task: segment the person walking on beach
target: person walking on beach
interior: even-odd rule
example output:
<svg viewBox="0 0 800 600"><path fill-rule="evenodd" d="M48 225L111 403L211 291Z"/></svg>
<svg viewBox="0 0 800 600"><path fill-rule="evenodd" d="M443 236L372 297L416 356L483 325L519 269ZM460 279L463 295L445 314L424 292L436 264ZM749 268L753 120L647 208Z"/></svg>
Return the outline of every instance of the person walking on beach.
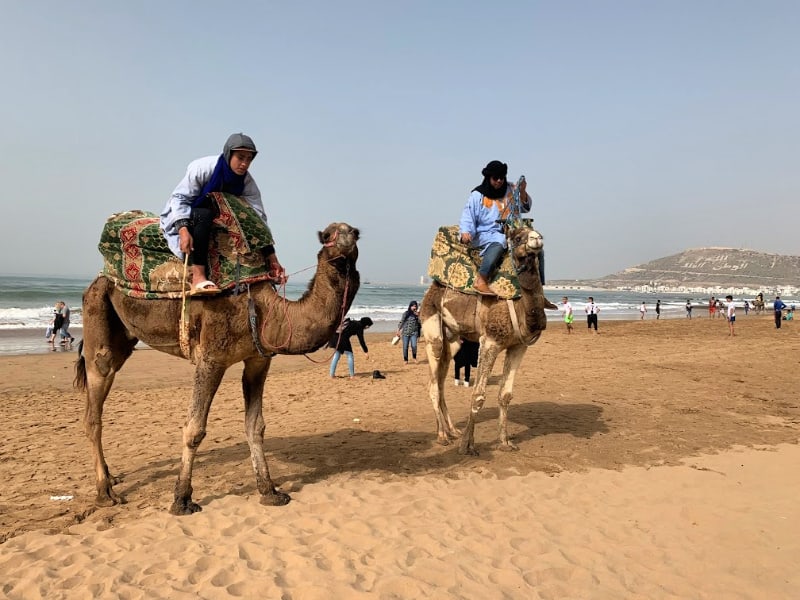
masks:
<svg viewBox="0 0 800 600"><path fill-rule="evenodd" d="M639 311L640 311L640 320L644 320L647 312L647 309L644 300L641 304Z"/></svg>
<svg viewBox="0 0 800 600"><path fill-rule="evenodd" d="M495 296L489 286L492 276L500 263L507 246L504 223L511 213L515 185L507 182L507 164L494 159L482 170L483 182L473 189L462 212L459 225L461 244L469 244L479 249L482 260L473 287L479 294ZM523 179L519 185L519 209L523 214L531 211L532 201L526 190L526 183ZM541 282L544 286L543 255L539 254Z"/></svg>
<svg viewBox="0 0 800 600"><path fill-rule="evenodd" d="M782 313L783 309L786 307L785 303L782 301L779 295L777 295L773 303L774 314L775 324L777 329L781 329Z"/></svg>
<svg viewBox="0 0 800 600"><path fill-rule="evenodd" d="M190 254L192 281L191 295L213 295L221 292L215 283L207 279L208 253L213 221L218 211L216 204L209 194L215 192L229 193L246 201L267 225L267 217L262 203L260 191L248 169L257 153L256 146L250 137L241 133L230 135L225 144L221 155L201 158L189 163L185 176L174 190L160 216L160 225L171 251L182 260L186 254ZM261 251L274 279L282 284L286 281L285 271L278 260L273 244L262 247Z"/></svg>
<svg viewBox="0 0 800 600"><path fill-rule="evenodd" d="M56 337L60 335L61 328L63 325L64 318L60 310L60 302L56 302L54 309L53 321L52 321L50 337L47 343L54 344ZM55 351L55 345L53 349Z"/></svg>
<svg viewBox="0 0 800 600"><path fill-rule="evenodd" d="M588 297L588 301L584 309L587 316L587 327L590 331L593 327L595 335L597 333L598 325L598 314L600 310L598 306L594 302L593 297Z"/></svg>
<svg viewBox="0 0 800 600"><path fill-rule="evenodd" d="M562 298L561 308L563 315L564 322L567 330L567 334L571 334L573 330L573 323L574 319L573 308L571 304L568 300L567 295Z"/></svg>
<svg viewBox="0 0 800 600"><path fill-rule="evenodd" d="M716 301L714 297L712 296L709 301L708 306L709 318L713 318L715 317L716 305Z"/></svg>
<svg viewBox="0 0 800 600"><path fill-rule="evenodd" d="M660 300L657 300L655 307L656 317L658 321L660 318L661 309L661 305Z"/></svg>
<svg viewBox="0 0 800 600"><path fill-rule="evenodd" d="M358 321L354 321L346 318L339 329L334 333L329 342L328 346L335 349L331 362L330 369L330 377L334 379L337 365L342 354L347 357L349 374L350 379L355 378L355 367L353 350L350 338L354 335L356 335L368 361L369 359L368 348L364 338L364 331L373 325L373 321L368 317L363 317Z"/></svg>
<svg viewBox="0 0 800 600"><path fill-rule="evenodd" d="M743 307L744 309L745 315L746 317L749 313L750 306L748 300L745 300L744 303Z"/></svg>
<svg viewBox="0 0 800 600"><path fill-rule="evenodd" d="M726 315L729 327L729 336L735 336L734 326L735 322L735 307L732 295L727 295L725 299L727 303L727 311Z"/></svg>
<svg viewBox="0 0 800 600"><path fill-rule="evenodd" d="M64 301L59 301L58 305L63 321L60 331L61 343L63 345L70 345L74 340L69 331L71 311Z"/></svg>
<svg viewBox="0 0 800 600"><path fill-rule="evenodd" d="M412 357L415 363L417 362L417 341L421 331L421 325L419 317L419 307L417 301L415 300L410 302L408 307L398 324L397 331L397 336L402 336L403 346L403 358L406 365L409 363L408 351L410 345L412 352Z"/></svg>
<svg viewBox="0 0 800 600"><path fill-rule="evenodd" d="M689 319L693 318L692 317L692 306L690 298L686 303L685 307L686 313L686 317Z"/></svg>

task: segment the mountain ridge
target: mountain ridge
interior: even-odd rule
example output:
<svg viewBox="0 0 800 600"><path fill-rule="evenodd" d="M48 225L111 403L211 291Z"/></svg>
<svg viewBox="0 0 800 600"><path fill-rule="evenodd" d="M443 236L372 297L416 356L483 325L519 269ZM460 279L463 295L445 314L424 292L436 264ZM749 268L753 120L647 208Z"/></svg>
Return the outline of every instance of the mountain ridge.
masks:
<svg viewBox="0 0 800 600"><path fill-rule="evenodd" d="M618 272L600 277L580 280L581 285L602 288L631 288L641 286L656 288L701 287L722 287L760 289L774 289L800 286L800 256L775 254L740 248L716 247L689 248L678 253L629 267ZM548 285L568 285L576 281L561 280L548 282Z"/></svg>

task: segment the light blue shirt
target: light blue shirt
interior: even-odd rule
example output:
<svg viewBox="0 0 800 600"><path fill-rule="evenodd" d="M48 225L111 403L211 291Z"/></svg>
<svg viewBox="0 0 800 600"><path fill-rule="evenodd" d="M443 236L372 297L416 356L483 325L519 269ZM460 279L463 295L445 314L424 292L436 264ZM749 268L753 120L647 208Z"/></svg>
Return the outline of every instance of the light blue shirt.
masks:
<svg viewBox="0 0 800 600"><path fill-rule="evenodd" d="M502 211L505 206L509 206L513 200L513 194L514 184L508 183L506 198L495 200L487 199L489 207L485 205L483 195L477 191L472 191L462 212L459 227L460 233L469 233L472 238L471 245L481 249L481 256L485 251L487 246L494 242L501 244L505 248L507 244L502 225L498 220L503 220ZM520 199L520 211L526 213L531 210L531 198L527 193L524 198Z"/></svg>
<svg viewBox="0 0 800 600"><path fill-rule="evenodd" d="M160 216L160 226L168 243L170 250L183 261L184 256L180 249L180 237L174 225L176 221L183 219L191 219L191 205L198 197L204 186L210 179L219 158L219 155L204 157L193 161L188 165L186 174L171 195ZM245 184L241 198L250 204L255 211L267 225L267 217L263 207L260 191L249 171L245 176Z"/></svg>

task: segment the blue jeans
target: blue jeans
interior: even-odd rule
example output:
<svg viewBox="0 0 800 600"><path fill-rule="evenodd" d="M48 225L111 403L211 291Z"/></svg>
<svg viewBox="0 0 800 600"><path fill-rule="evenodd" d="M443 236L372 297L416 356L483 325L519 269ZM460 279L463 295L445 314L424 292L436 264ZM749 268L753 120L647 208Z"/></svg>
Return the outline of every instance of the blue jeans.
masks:
<svg viewBox="0 0 800 600"><path fill-rule="evenodd" d="M335 376L335 371L340 358L343 353L347 357L349 373L350 377L354 377L355 373L354 368L354 357L353 352L349 351L342 352L336 351L333 356L330 367L330 376L333 377Z"/></svg>
<svg viewBox="0 0 800 600"><path fill-rule="evenodd" d="M415 360L417 357L417 341L418 337L416 333L412 335L403 335L403 353L404 361L408 363L408 355L409 343L410 343L412 352L412 356Z"/></svg>

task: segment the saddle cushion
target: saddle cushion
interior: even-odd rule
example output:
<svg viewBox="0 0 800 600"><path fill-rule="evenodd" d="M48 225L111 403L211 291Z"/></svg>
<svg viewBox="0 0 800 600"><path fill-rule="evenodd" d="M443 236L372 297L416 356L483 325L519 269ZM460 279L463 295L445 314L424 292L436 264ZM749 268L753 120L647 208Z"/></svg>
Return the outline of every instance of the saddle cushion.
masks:
<svg viewBox="0 0 800 600"><path fill-rule="evenodd" d="M479 249L460 243L459 226L441 226L438 231L433 242L428 268L428 274L430 278L442 284L462 292L477 294L473 286L481 260ZM520 297L521 293L518 279L508 252L507 251L489 286L500 298L511 299Z"/></svg>
<svg viewBox="0 0 800 600"><path fill-rule="evenodd" d="M111 215L105 224L98 247L104 259L103 275L112 280L122 292L136 298L155 299L180 298L190 286L190 271L184 280L184 263L172 253L160 228L158 214L135 210ZM261 252L262 248L274 242L269 228L247 202L233 195L214 193L220 214L215 218L209 249L208 277L222 290L234 288L238 283L250 283L269 279L268 270Z"/></svg>

